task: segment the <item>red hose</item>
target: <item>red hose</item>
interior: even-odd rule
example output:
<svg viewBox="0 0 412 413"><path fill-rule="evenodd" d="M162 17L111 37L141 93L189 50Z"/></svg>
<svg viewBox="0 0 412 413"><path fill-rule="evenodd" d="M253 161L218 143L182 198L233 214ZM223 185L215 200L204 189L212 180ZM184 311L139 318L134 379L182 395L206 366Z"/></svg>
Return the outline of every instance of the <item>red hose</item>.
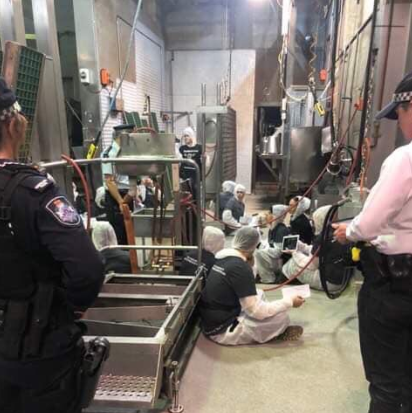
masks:
<svg viewBox="0 0 412 413"><path fill-rule="evenodd" d="M312 257L303 268L299 270L297 274L293 275L291 278L275 287L264 289L262 290L266 292L278 290L279 289L290 283L299 277L309 266L317 257L320 250L320 246L313 255Z"/></svg>
<svg viewBox="0 0 412 413"><path fill-rule="evenodd" d="M63 154L62 153L61 158L70 164L76 171L80 178L81 179L83 188L85 192L86 201L87 217L87 223L86 227L88 232L90 232L91 228L91 199L88 184L86 179L81 169L72 158Z"/></svg>

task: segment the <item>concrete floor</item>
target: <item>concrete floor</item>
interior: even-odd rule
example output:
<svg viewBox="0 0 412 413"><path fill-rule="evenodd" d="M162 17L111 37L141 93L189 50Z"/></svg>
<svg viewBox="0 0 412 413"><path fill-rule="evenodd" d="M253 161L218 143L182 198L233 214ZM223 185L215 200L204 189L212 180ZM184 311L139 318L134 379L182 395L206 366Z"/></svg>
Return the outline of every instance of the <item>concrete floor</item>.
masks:
<svg viewBox="0 0 412 413"><path fill-rule="evenodd" d="M290 310L292 324L301 324L306 329L300 342L228 347L219 346L200 335L182 382L180 401L184 406L186 413L245 413L253 411L263 413L367 413L368 401L367 384L364 378L358 341L358 322L356 312L356 294L354 286L338 300L331 301L322 292L314 292L301 309ZM269 292L267 296L273 299L280 297L280 292Z"/></svg>

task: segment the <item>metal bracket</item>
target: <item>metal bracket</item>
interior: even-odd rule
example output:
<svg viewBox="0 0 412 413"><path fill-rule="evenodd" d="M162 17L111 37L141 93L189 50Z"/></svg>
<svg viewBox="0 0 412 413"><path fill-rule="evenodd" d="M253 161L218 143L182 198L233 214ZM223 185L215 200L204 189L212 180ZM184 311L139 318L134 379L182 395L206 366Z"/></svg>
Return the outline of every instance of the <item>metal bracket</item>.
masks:
<svg viewBox="0 0 412 413"><path fill-rule="evenodd" d="M172 392L172 403L168 410L171 413L182 413L184 410L184 406L179 404L179 396L180 384L180 380L178 380L176 371L178 366L178 361L173 361L172 366L173 371L170 376L169 379L170 380L169 385L171 388Z"/></svg>

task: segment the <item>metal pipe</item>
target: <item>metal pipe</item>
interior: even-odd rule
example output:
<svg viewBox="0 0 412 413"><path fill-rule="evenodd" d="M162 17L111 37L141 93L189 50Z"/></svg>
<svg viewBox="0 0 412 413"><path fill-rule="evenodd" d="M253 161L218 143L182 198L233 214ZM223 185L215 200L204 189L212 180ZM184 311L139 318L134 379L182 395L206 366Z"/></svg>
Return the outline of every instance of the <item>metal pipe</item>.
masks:
<svg viewBox="0 0 412 413"><path fill-rule="evenodd" d="M335 63L338 63L347 52L360 35L367 27L372 21L373 17L373 14L371 14L354 35L349 42L341 52L338 56Z"/></svg>
<svg viewBox="0 0 412 413"><path fill-rule="evenodd" d="M100 251L119 249L139 250L150 251L164 250L177 251L184 251L188 250L192 251L197 251L199 247L195 246L180 246L158 245L110 245L112 246L107 246L101 249Z"/></svg>
<svg viewBox="0 0 412 413"><path fill-rule="evenodd" d="M194 167L196 174L196 183L197 189L196 194L198 202L196 203L197 217L197 243L199 247L198 252L198 262L201 263L202 229L202 225L201 216L202 212L201 203L201 180L200 169L197 163L191 159L168 158L158 157L130 156L132 157L106 158L82 159L76 160L73 161L79 165L86 165L102 163L142 163L177 164L182 163ZM69 164L65 161L54 161L56 162L40 163L39 166L43 168L48 169L59 167L64 167Z"/></svg>
<svg viewBox="0 0 412 413"><path fill-rule="evenodd" d="M206 106L206 85L207 84L203 83L201 85L201 106Z"/></svg>

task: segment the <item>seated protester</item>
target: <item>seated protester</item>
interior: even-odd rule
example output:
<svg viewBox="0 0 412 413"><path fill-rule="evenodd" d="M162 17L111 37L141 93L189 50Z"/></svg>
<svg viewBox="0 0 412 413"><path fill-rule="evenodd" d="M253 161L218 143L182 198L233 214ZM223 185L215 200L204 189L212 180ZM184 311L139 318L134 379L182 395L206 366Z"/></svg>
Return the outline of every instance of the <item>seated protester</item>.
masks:
<svg viewBox="0 0 412 413"><path fill-rule="evenodd" d="M227 225L226 229L228 232L232 232L236 229L242 227L242 225L240 222L241 218L245 215L245 205L244 200L246 192L246 188L242 185L238 184L235 188L235 193L234 197L229 200L222 215L223 222Z"/></svg>
<svg viewBox="0 0 412 413"><path fill-rule="evenodd" d="M311 244L313 240L313 229L309 219L305 214L309 209L311 202L309 198L303 198L299 195L298 197L292 198L289 203L291 216L290 221L291 234L295 235L299 235L301 241L307 244Z"/></svg>
<svg viewBox="0 0 412 413"><path fill-rule="evenodd" d="M224 181L222 185L222 193L219 194L219 219L222 219L223 213L229 200L233 198L234 196L235 191L236 183L232 181Z"/></svg>
<svg viewBox="0 0 412 413"><path fill-rule="evenodd" d="M155 187L154 184L153 180L149 177L143 177L140 182L138 186L138 197L141 204L146 208L154 208Z"/></svg>
<svg viewBox="0 0 412 413"><path fill-rule="evenodd" d="M282 244L283 238L291 234L291 230L286 226L284 222L287 212L289 208L285 205L278 204L272 206L272 213L273 221L271 224L268 236L269 243L272 247L276 244Z"/></svg>
<svg viewBox="0 0 412 413"><path fill-rule="evenodd" d="M202 323L203 333L217 343L225 345L235 345L257 343L264 343L275 338L292 340L299 338L303 331L301 327L289 327L290 322L287 312L290 307L300 307L304 301L301 297L288 298L272 302L267 302L262 292L257 292L252 268L253 254L260 241L260 234L257 229L250 227L243 227L237 232L232 245L233 249L224 249L216 255L217 261L206 280L205 286L202 292L199 307Z"/></svg>
<svg viewBox="0 0 412 413"><path fill-rule="evenodd" d="M209 275L211 269L216 262L215 255L224 248L225 238L223 231L214 227L208 226L203 230L202 245L202 264L205 268L205 276ZM198 258L198 251L192 251L184 257L179 275L194 276L199 266L197 258Z"/></svg>
<svg viewBox="0 0 412 413"><path fill-rule="evenodd" d="M324 206L319 208L314 212L313 217L316 237L312 246L299 242L297 250L293 252L290 260L283 266L282 271L286 278L290 279L300 271L312 258L317 251L319 246L320 238L326 216L331 206ZM346 247L336 242L330 244L329 252L330 256L329 263L325 268L325 272L329 275L327 283L329 291L333 292L339 290L344 278L346 270L346 266L343 260ZM307 284L313 289L318 290L324 290L320 281L319 266L319 259L316 257L313 262L309 265L297 279L302 283Z"/></svg>
<svg viewBox="0 0 412 413"><path fill-rule="evenodd" d="M97 221L92 230L92 240L96 248L100 253L102 255L105 268L105 273L113 272L123 274L130 274L131 272L130 256L128 251L117 249L103 249L106 247L118 245L116 234L112 226L109 222L101 221Z"/></svg>

